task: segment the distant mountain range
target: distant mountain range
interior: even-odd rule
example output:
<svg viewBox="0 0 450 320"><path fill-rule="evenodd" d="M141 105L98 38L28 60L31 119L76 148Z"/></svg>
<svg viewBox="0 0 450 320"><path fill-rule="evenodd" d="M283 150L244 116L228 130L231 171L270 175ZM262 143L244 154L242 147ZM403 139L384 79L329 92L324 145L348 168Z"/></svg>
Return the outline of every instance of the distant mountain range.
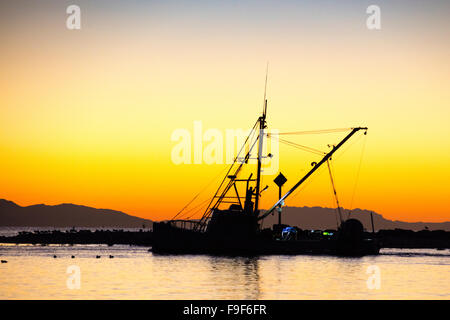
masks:
<svg viewBox="0 0 450 320"><path fill-rule="evenodd" d="M106 209L98 209L85 206L70 204L63 204L51 206L42 204L21 207L11 201L0 199L0 226L17 227L23 226L36 227L103 227L142 228L145 224L145 228L151 228L153 224L152 220L143 219L118 211ZM334 208L312 207L283 207L282 223L298 227L302 229L337 229L336 212ZM381 214L373 213L375 231L382 229L405 229L417 231L427 228L431 230L443 230L450 231L450 221L441 223L392 221L384 218ZM356 209L351 212L351 217L359 219L367 230L371 231L370 211L366 210ZM269 227L278 222L278 212L264 219L263 227ZM343 218L347 218L347 209Z"/></svg>
<svg viewBox="0 0 450 320"><path fill-rule="evenodd" d="M150 220L144 219L128 215L122 212L106 209L98 209L85 206L70 204L62 204L53 206L40 204L22 207L11 201L0 199L0 226L8 226L53 227L106 227L141 228L145 225L146 228L151 228L154 223Z"/></svg>
<svg viewBox="0 0 450 320"><path fill-rule="evenodd" d="M302 229L337 229L337 216L336 209L332 208L314 207L283 207L282 212L282 223L298 227ZM404 229L418 231L428 228L428 230L443 230L450 231L450 222L433 223L429 222L406 222L386 219L381 215L374 212L373 217L375 231L382 229ZM369 231L372 230L370 214L370 210L353 209L349 218L355 218L361 221L365 229ZM278 223L278 212L274 211L275 212L264 219L263 226L270 226L275 223ZM348 210L344 209L342 215L345 220L348 216Z"/></svg>

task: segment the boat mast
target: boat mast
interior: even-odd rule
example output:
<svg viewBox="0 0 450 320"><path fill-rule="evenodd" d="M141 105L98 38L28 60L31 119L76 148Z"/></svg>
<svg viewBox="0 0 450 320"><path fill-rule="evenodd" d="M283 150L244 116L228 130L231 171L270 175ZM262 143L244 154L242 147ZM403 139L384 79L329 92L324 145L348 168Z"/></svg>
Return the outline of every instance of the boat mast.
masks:
<svg viewBox="0 0 450 320"><path fill-rule="evenodd" d="M255 203L254 212L257 216L258 214L258 208L260 193L261 172L262 162L261 160L262 158L264 131L265 127L266 129L266 124L265 120L266 116L265 112L267 107L267 100L265 100L265 102L263 114L258 120L260 125L259 128L259 135L258 139L259 139L258 151L257 176L255 192Z"/></svg>
<svg viewBox="0 0 450 320"><path fill-rule="evenodd" d="M263 111L262 116L258 118L259 124L259 137L258 135L259 143L258 148L257 171L257 175L255 193L255 199L254 214L257 216L259 213L258 208L259 204L260 192L261 172L262 160L264 129L267 127L265 119L266 119L267 104L266 93L267 86L268 66L268 62L266 68L265 86L264 90Z"/></svg>

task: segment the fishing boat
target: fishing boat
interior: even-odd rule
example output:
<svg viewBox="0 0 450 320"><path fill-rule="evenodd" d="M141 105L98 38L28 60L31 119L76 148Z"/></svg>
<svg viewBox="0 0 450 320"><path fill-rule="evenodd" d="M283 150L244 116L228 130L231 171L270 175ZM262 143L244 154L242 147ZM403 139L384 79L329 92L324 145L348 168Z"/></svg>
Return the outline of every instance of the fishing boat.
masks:
<svg viewBox="0 0 450 320"><path fill-rule="evenodd" d="M322 166L329 163L333 155L350 139L359 132L367 134L367 127L359 127L349 128L349 132L338 144L331 146L331 150L323 155L320 161L311 163L312 168L294 185L282 196L280 187L279 199L267 210L260 209L261 187L262 158L273 155L263 155L263 148L264 138L268 136L267 131L267 100L264 93L264 100L262 113L255 123L245 141L249 146L246 151L243 147L232 163L200 219L174 219L167 221L154 223L152 250L154 254L194 254L239 255L322 254L330 255L353 256L375 255L379 253L379 245L376 238L364 231L363 224L355 218L343 220L339 210L340 224L335 232L322 232L319 236L315 234L300 234L297 227L285 226L279 223L270 228L263 229L261 225L264 218L278 210L280 218L284 201ZM243 179L241 175L243 167L249 163L252 153L257 153L256 173L253 179L253 173ZM274 181L281 186L286 179L280 174ZM238 191L245 188L245 196L240 196Z"/></svg>

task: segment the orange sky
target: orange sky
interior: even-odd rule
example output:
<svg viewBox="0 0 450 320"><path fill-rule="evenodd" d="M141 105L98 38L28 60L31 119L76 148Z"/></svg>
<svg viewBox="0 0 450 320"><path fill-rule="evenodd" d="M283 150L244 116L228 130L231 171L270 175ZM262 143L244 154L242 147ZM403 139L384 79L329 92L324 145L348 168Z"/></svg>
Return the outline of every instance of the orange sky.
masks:
<svg viewBox="0 0 450 320"><path fill-rule="evenodd" d="M268 90L268 125L282 132L360 126L369 126L362 166L352 202L356 176L363 140L356 139L349 149L335 158L334 167L339 196L343 207L371 209L390 219L433 222L450 220L450 125L449 21L441 14L447 5L438 1L422 8L415 0L408 5L382 3L382 30L370 31L365 28L365 9L364 4L322 7L312 4L266 2L253 11L254 2L230 5L215 3L192 6L160 3L135 3L126 9L122 1L97 3L81 2L82 30L70 31L65 28L65 1L46 5L17 1L15 5L2 5L0 79L0 197L25 205L38 203L55 204L66 202L119 210L154 220L170 218L225 168L222 164L173 164L170 152L175 144L170 138L175 129L184 128L192 132L194 120L202 121L204 129L249 129L261 111L266 61L270 62ZM291 206L334 206L330 184L325 167L304 189L285 203ZM292 186L315 158L298 150L280 147L280 169L288 178L287 187ZM326 136L323 140L307 136L295 137L292 141L326 150L326 144L338 142L343 133ZM261 205L268 208L277 197L272 177L265 176L264 183L271 185ZM210 196L217 184L212 184L198 199L198 204Z"/></svg>

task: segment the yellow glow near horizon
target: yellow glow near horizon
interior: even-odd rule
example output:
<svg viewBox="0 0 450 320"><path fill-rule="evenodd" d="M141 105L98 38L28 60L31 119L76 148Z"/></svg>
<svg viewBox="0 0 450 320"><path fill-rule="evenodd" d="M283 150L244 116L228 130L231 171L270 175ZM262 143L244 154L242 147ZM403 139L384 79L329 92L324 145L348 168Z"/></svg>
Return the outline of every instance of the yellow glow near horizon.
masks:
<svg viewBox="0 0 450 320"><path fill-rule="evenodd" d="M267 32L247 27L241 34L238 26L218 23L209 31L199 22L184 29L182 22L162 24L160 29L153 27L156 22L143 20L123 26L111 17L92 14L92 22L79 32L62 29L56 16L46 20L39 32L33 28L39 19L20 24L7 20L10 33L2 32L4 51L0 66L0 136L1 197L25 205L38 203L55 204L66 202L119 210L138 216L155 220L170 218L221 171L225 165L174 165L171 160L171 149L176 144L169 139L173 131L180 128L192 129L194 120L201 120L205 129L247 129L253 124L261 109L265 63L269 59L268 110L268 125L283 132L341 127L368 126L369 130L364 157L353 203L352 198L361 145L359 141L335 163L336 181L343 205L373 210L391 219L410 221L446 221L450 219L449 169L450 151L450 83L449 46L443 34L427 30L386 27L377 34L358 28L348 30L344 22L335 33L332 23L313 30L299 29L295 33L288 24ZM327 174L324 170L297 196L288 201L287 205L334 205ZM280 148L280 170L288 176L290 186L298 179L311 160L297 151ZM276 191L261 203L267 208L276 197ZM310 136L297 142L308 145ZM335 143L340 136L333 136L330 142ZM214 192L215 183L207 191Z"/></svg>

